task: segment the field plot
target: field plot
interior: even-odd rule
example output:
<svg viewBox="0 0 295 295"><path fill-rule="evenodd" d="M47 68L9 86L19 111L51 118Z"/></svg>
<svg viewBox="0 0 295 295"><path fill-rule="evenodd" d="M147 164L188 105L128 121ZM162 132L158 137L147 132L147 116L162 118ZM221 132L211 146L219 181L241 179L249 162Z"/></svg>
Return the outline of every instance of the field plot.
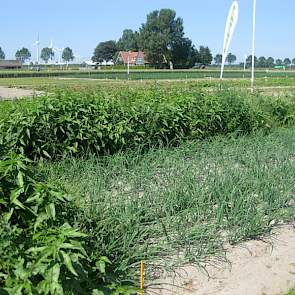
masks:
<svg viewBox="0 0 295 295"><path fill-rule="evenodd" d="M77 78L90 79L113 80L179 80L202 79L219 79L220 75L220 69L207 69L201 70L197 69L183 70L133 70L131 67L130 75L127 74L127 69L123 70L86 70L88 69L80 70L54 70L56 71L47 70L38 72L34 71L0 71L0 79L10 78L14 79L25 78L53 78L57 77L64 78ZM256 78L295 78L295 71L291 70L281 71L283 70L274 70L256 69L255 74ZM250 79L251 75L251 71L247 69L246 71L240 70L225 70L224 74L224 78L231 79Z"/></svg>
<svg viewBox="0 0 295 295"><path fill-rule="evenodd" d="M122 71L118 72L113 71L105 72L99 72L73 73L68 75L64 75L64 77L81 78L104 79L112 79L135 80L156 80L195 79L202 79L207 78L218 79L220 75L220 71L201 70L197 70L165 71L131 71L129 75L125 72ZM277 77L276 78L284 77L283 78L295 78L295 72L291 71L256 71L256 78L262 78L266 77L271 78ZM252 76L250 71L242 72L244 71L225 71L224 76L226 78L234 79L249 78Z"/></svg>
<svg viewBox="0 0 295 295"><path fill-rule="evenodd" d="M236 244L249 239L258 239L269 234L275 225L294 221L295 211L294 185L295 179L295 132L293 128L295 121L295 100L293 94L276 97L258 93L250 94L243 80L230 80L220 92L217 82L208 80L183 82L179 81L113 82L74 79L69 80L42 78L21 78L17 79L0 79L0 83L52 92L41 97L0 103L1 205L2 214L0 236L1 255L0 266L0 292L3 285L11 292L51 288L55 292L62 290L67 294L83 294L82 290L95 294L100 291L128 294L133 286L138 286L140 261L145 260L146 282L150 284L165 273L187 263L200 266L209 259L225 261L224 250L225 244ZM278 78L257 80L265 87L276 85ZM287 78L286 83L293 84L293 78ZM54 272L55 284L51 279ZM20 275L22 269L26 275Z"/></svg>
<svg viewBox="0 0 295 295"><path fill-rule="evenodd" d="M173 149L154 150L144 155L136 153L120 154L112 157L68 160L44 166L44 169L52 181L65 185L70 192L83 196L77 200L83 209L82 219L104 221L93 228L98 250L108 254L120 270L135 266L142 259L146 260L150 274L169 261L176 264L182 261L200 263L205 256L220 253L225 239L235 243L245 239L256 238L269 231L270 225L293 218L295 213L294 202L294 146L295 132L291 129L283 129L268 136L260 134L238 139L222 138L207 142L192 142Z"/></svg>

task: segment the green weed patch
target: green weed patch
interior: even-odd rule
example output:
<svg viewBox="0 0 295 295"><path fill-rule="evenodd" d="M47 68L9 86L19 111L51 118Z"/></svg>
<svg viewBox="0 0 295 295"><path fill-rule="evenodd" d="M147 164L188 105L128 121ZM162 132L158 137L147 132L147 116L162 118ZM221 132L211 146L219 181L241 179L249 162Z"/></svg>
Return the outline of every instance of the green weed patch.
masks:
<svg viewBox="0 0 295 295"><path fill-rule="evenodd" d="M0 161L0 293L9 295L54 294L58 295L67 294L104 294L121 290L121 294L130 294L131 287L119 285L111 276L111 263L107 257L103 256L97 257L89 246L88 233L83 233L81 228L75 221L79 208L75 208L68 195L55 187L36 179L30 166L30 161L22 156L12 154Z"/></svg>
<svg viewBox="0 0 295 295"><path fill-rule="evenodd" d="M116 152L140 147L146 149L159 146L176 145L185 140L201 139L229 133L248 134L260 128L268 129L273 125L284 125L293 123L294 113L294 104L292 100L268 100L261 97L252 97L244 93L229 92L225 91L209 94L202 93L198 90L174 89L169 90L139 89L109 93L103 91L86 93L66 92L43 97L34 102L22 103L22 108L14 108L0 122L0 151L4 152L13 150L35 160L46 158L54 159L70 155L80 156L89 153L101 155L112 154Z"/></svg>

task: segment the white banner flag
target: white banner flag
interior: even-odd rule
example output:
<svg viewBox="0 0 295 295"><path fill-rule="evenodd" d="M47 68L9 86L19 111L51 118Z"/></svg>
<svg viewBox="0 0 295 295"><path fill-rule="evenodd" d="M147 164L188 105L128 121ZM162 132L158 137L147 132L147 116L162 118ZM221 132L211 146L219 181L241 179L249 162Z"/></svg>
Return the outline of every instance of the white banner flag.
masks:
<svg viewBox="0 0 295 295"><path fill-rule="evenodd" d="M224 36L224 41L222 55L222 62L220 78L222 80L223 76L224 67L228 53L230 44L232 39L235 28L238 20L239 10L239 6L237 1L234 1L231 6L229 12L227 19Z"/></svg>

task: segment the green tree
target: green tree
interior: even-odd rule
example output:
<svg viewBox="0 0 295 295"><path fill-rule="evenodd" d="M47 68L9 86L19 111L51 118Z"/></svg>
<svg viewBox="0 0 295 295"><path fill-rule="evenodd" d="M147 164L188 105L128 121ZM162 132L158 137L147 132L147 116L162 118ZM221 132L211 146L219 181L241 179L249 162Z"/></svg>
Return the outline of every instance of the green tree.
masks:
<svg viewBox="0 0 295 295"><path fill-rule="evenodd" d="M201 63L201 64L206 66L212 63L213 57L209 48L210 47L200 46L198 51L197 58L197 62Z"/></svg>
<svg viewBox="0 0 295 295"><path fill-rule="evenodd" d="M31 54L29 50L28 49L23 47L23 48L17 51L15 55L16 59L21 61L23 63L31 58Z"/></svg>
<svg viewBox="0 0 295 295"><path fill-rule="evenodd" d="M281 59L277 59L276 62L276 66L282 66L283 65L283 61Z"/></svg>
<svg viewBox="0 0 295 295"><path fill-rule="evenodd" d="M226 60L228 63L230 65L236 61L237 59L235 55L231 53L230 52L227 56Z"/></svg>
<svg viewBox="0 0 295 295"><path fill-rule="evenodd" d="M266 66L269 68L273 68L274 66L274 58L270 57L268 57L266 61Z"/></svg>
<svg viewBox="0 0 295 295"><path fill-rule="evenodd" d="M177 68L190 68L194 66L197 61L197 52L192 44L192 41L188 38L183 38L182 40L174 44L174 47L172 53L172 57L171 59L173 64L173 60L174 62L174 67Z"/></svg>
<svg viewBox="0 0 295 295"><path fill-rule="evenodd" d="M41 59L45 61L45 63L49 63L47 62L51 59L52 60L54 56L54 53L52 48L46 47L42 49L41 52Z"/></svg>
<svg viewBox="0 0 295 295"><path fill-rule="evenodd" d="M94 51L93 57L92 58L93 62L99 62L106 61L106 62L114 60L117 50L116 42L112 40L104 42L102 42L98 44Z"/></svg>
<svg viewBox="0 0 295 295"><path fill-rule="evenodd" d="M67 47L63 50L62 54L62 58L66 63L70 63L69 62L74 60L75 57L74 56L72 49L68 47Z"/></svg>
<svg viewBox="0 0 295 295"><path fill-rule="evenodd" d="M291 65L291 60L289 58L285 58L283 63L285 63L283 64L287 67Z"/></svg>
<svg viewBox="0 0 295 295"><path fill-rule="evenodd" d="M139 45L145 53L149 62L157 67L160 67L164 65L167 67L171 62L175 65L179 65L192 53L192 47L189 39L184 37L183 19L176 17L176 11L169 9L162 9L161 11L156 10L147 15L147 22L141 26L139 36Z"/></svg>
<svg viewBox="0 0 295 295"><path fill-rule="evenodd" d="M222 62L222 54L216 54L216 57L215 55L214 60L215 64L220 65Z"/></svg>
<svg viewBox="0 0 295 295"><path fill-rule="evenodd" d="M0 48L0 60L5 59L5 54L1 47Z"/></svg>
<svg viewBox="0 0 295 295"><path fill-rule="evenodd" d="M252 55L249 55L246 60L246 63L247 67L251 67L252 65ZM256 66L257 65L257 61L258 61L256 56L254 56L254 65Z"/></svg>
<svg viewBox="0 0 295 295"><path fill-rule="evenodd" d="M292 64L295 65L295 58L292 59Z"/></svg>
<svg viewBox="0 0 295 295"><path fill-rule="evenodd" d="M125 29L123 32L122 37L118 40L117 45L117 49L120 51L137 51L139 50L138 41L138 32L134 32L130 29Z"/></svg>
<svg viewBox="0 0 295 295"><path fill-rule="evenodd" d="M259 57L257 62L257 66L263 68L267 66L267 61L265 57L261 56L262 57Z"/></svg>

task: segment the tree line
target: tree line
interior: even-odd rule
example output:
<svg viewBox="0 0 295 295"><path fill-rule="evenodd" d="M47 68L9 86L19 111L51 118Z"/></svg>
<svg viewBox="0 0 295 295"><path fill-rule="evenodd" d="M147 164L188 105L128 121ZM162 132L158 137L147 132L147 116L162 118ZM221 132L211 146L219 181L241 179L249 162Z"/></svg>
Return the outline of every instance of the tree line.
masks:
<svg viewBox="0 0 295 295"><path fill-rule="evenodd" d="M134 31L130 29L125 29L119 41L111 40L99 43L95 49L92 59L94 62L111 61L116 62L119 51L143 51L150 65L159 68L169 68L172 64L174 68L189 68L194 66L195 64L208 65L212 63L213 57L210 49L206 46L202 46L196 47L189 38L185 36L183 22L182 18L176 16L176 11L169 9L156 10L148 14L146 22L140 27L138 31Z"/></svg>
<svg viewBox="0 0 295 295"><path fill-rule="evenodd" d="M28 48L24 47L18 50L17 50L15 54L15 58L23 63L31 59L31 53ZM53 48L46 47L41 50L40 58L47 64L49 60L53 60L55 53L53 49ZM64 62L68 62L73 61L75 57L74 58L73 50L69 47L67 47L63 49L61 57ZM5 58L5 54L1 47L0 48L0 60L4 60Z"/></svg>
<svg viewBox="0 0 295 295"><path fill-rule="evenodd" d="M254 55L254 62L256 67L263 68L272 68L276 66L283 66L288 67L295 63L295 57L291 60L290 58L280 59L276 59L276 61L273 57L269 57L267 58L263 56L262 56L258 58ZM231 65L236 62L237 59L235 55L231 53L229 53L226 59L226 62L230 65ZM221 54L217 54L214 58L214 63L219 66L222 62L222 56ZM249 55L246 59L246 67L251 67L252 63L252 55ZM245 63L240 63L241 66L245 65L243 64Z"/></svg>
<svg viewBox="0 0 295 295"><path fill-rule="evenodd" d="M182 18L176 16L176 11L169 9L162 9L153 11L147 15L146 20L136 32L130 29L125 29L122 35L118 41L110 40L99 43L94 50L92 60L97 63L105 61L107 62L111 61L116 62L120 51L143 51L150 65L156 68L190 68L196 66L206 66L211 64L213 60L216 65L220 65L222 61L222 55L218 54L213 58L211 51L208 46L202 46L196 47L190 39L185 36L184 27ZM287 67L295 63L295 58L292 59L288 58L275 60L273 57L255 57L255 66L263 68L270 68L276 66L283 66ZM32 57L30 52L26 47L16 51L15 58L23 62L27 61ZM53 48L46 47L41 50L41 59L46 63L54 58L55 53ZM75 59L71 48L67 47L62 51L62 61L69 62ZM225 61L230 65L234 64L238 59L233 53L229 53ZM251 54L246 60L246 67L251 66L252 60ZM0 59L5 59L5 54L0 46Z"/></svg>
<svg viewBox="0 0 295 295"><path fill-rule="evenodd" d="M267 57L262 56L258 58L255 56L254 55L254 60L255 66L263 68L271 68L277 66L281 66L288 67L295 63L295 58L294 58L291 60L290 58L278 59L275 60L275 59L271 57L265 58ZM246 65L247 67L251 66L252 62L252 55L251 55L247 57L246 61Z"/></svg>

